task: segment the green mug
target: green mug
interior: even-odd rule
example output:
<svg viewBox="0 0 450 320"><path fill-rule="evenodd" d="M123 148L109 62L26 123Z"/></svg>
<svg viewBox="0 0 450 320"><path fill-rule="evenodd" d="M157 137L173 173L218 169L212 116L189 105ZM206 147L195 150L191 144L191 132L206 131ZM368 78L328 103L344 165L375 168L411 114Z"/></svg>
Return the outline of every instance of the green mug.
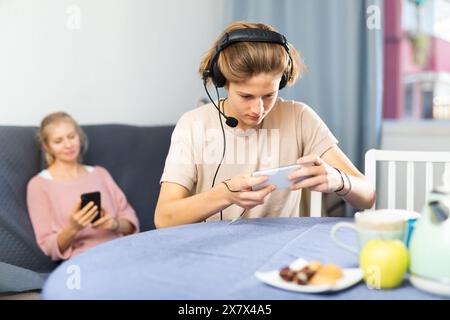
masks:
<svg viewBox="0 0 450 320"><path fill-rule="evenodd" d="M330 236L335 243L341 247L357 255L367 242L374 239L391 240L400 240L406 242L409 237L410 230L408 228L408 221L416 219L421 215L417 213L405 210L393 209L382 209L384 210L379 210L360 212L356 213L354 218L356 222L352 223L344 222L338 223L331 228ZM358 240L358 247L356 248L344 243L336 238L337 231L342 228L349 228L354 230L357 232Z"/></svg>

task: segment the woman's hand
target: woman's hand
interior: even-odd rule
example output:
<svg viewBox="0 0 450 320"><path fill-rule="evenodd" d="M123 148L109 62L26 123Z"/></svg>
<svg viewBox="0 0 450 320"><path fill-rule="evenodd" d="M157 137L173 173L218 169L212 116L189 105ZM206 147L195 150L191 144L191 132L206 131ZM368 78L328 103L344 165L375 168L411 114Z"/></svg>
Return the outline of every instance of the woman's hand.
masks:
<svg viewBox="0 0 450 320"><path fill-rule="evenodd" d="M275 186L269 185L264 188L257 191L252 191L252 187L261 183L267 180L267 176L252 177L247 175L240 175L224 182L225 186L228 190L229 201L245 209L251 209L259 205L264 204L268 197L271 192L275 190Z"/></svg>
<svg viewBox="0 0 450 320"><path fill-rule="evenodd" d="M324 193L331 193L341 189L343 186L343 179L338 170L330 166L326 162L316 155L312 154L298 159L297 163L303 166L302 168L288 175L290 180L295 180L302 177L305 179L297 183L292 185L291 189L294 190L303 189L307 189Z"/></svg>
<svg viewBox="0 0 450 320"><path fill-rule="evenodd" d="M120 226L119 220L115 218L110 215L102 208L102 217L94 223L93 223L92 227L98 229L102 229L106 230L115 231L114 232L118 230Z"/></svg>
<svg viewBox="0 0 450 320"><path fill-rule="evenodd" d="M81 202L79 200L75 206L71 215L70 222L70 227L77 232L81 231L83 229L89 225L95 217L97 213L98 209L96 205L92 201L80 209Z"/></svg>

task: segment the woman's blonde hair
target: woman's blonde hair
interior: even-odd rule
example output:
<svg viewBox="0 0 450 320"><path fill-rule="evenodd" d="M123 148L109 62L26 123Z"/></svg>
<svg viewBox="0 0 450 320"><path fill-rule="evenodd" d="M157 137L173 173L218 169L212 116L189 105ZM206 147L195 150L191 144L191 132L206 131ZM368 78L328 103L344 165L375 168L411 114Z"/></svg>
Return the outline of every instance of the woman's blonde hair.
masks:
<svg viewBox="0 0 450 320"><path fill-rule="evenodd" d="M237 83L242 82L254 76L262 73L275 74L290 74L287 85L293 85L299 77L306 71L306 67L302 62L296 49L289 43L292 66L288 54L284 47L279 44L262 42L240 42L229 46L220 53L217 63L220 70L227 81ZM226 28L216 40L213 45L202 58L199 69L199 73L203 76L206 70L210 69L210 65L220 41L225 34L236 30L249 28L276 31L272 26L266 24L241 21L242 22L235 22ZM206 80L211 83L211 77Z"/></svg>
<svg viewBox="0 0 450 320"><path fill-rule="evenodd" d="M48 153L46 149L48 146L48 127L59 122L66 121L70 122L74 127L79 137L80 141L80 150L78 158L78 162L81 163L83 154L87 151L88 145L88 141L87 136L75 120L68 114L64 112L56 112L48 115L42 120L37 134L37 139L42 151L43 151L47 166L50 166L55 160L54 156Z"/></svg>

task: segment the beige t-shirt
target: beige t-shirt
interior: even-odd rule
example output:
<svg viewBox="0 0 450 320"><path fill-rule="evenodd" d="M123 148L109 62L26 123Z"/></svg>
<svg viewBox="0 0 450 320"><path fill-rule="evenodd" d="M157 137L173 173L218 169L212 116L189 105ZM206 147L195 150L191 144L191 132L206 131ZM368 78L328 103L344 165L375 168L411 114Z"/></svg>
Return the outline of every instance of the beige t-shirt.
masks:
<svg viewBox="0 0 450 320"><path fill-rule="evenodd" d="M211 190L214 175L222 158L224 141L220 121L222 121L225 132L226 142L226 153L219 170L214 185L243 173L251 174L253 171L295 164L298 158L311 154L321 155L338 142L326 125L310 107L303 103L292 101L288 101L278 98L276 104L264 120L259 129L251 129L244 132L242 129L228 127L212 104L207 104L186 113L179 119L172 135L170 148L160 182L169 182L176 183L188 189L192 195ZM286 189L273 191L265 203L245 212L242 218L273 217L292 217L300 215L301 190L293 191ZM234 204L223 210L223 219L230 220L240 215L244 209ZM220 220L220 212L212 216L208 220Z"/></svg>

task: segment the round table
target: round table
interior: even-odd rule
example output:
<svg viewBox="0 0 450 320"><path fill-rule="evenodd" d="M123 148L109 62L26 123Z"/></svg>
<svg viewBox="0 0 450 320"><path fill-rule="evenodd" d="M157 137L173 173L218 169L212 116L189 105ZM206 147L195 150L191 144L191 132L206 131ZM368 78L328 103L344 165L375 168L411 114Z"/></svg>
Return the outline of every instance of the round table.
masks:
<svg viewBox="0 0 450 320"><path fill-rule="evenodd" d="M346 290L330 294L307 294L282 290L266 285L253 276L256 271L267 271L281 268L300 257L310 260L319 260L325 263L335 263L345 268L358 266L358 257L338 247L329 236L330 229L337 222L351 220L347 218L307 218L279 218L245 219L232 224L227 221L200 223L150 231L114 240L91 249L61 264L47 279L42 292L42 299L430 299L435 297L417 290L406 279L402 286L393 290L372 290L367 288L363 282ZM338 233L339 238L351 244L356 244L356 236L349 230L343 230Z"/></svg>

